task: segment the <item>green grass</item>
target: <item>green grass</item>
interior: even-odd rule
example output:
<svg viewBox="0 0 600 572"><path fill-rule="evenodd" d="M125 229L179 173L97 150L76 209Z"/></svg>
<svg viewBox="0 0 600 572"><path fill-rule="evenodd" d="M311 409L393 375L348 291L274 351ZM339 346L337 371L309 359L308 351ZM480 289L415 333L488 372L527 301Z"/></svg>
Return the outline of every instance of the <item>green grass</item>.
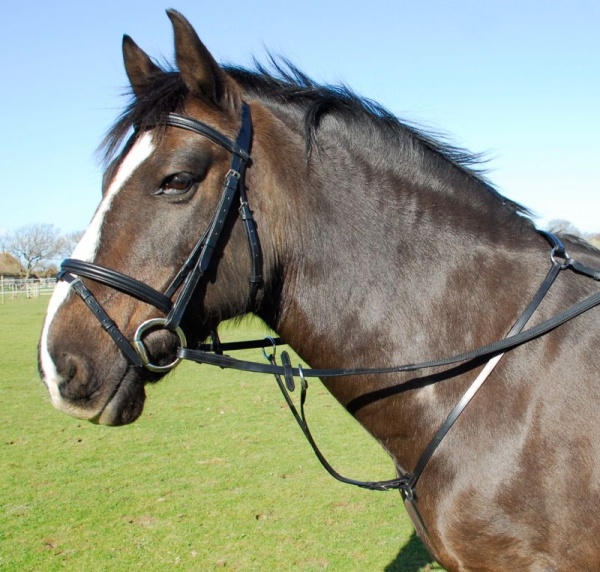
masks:
<svg viewBox="0 0 600 572"><path fill-rule="evenodd" d="M7 301L0 310L0 571L92 570L113 571L134 570L319 570L413 572L432 569L426 552L415 536L398 494L365 491L335 482L320 466L284 404L272 378L185 363L157 386L150 387L144 415L133 425L120 428L100 427L65 416L52 408L37 372L36 345L48 299ZM392 462L316 381L311 383L307 410L316 437L328 457L343 474L358 478L378 479L393 477ZM228 328L223 338L261 336L260 325L249 321L236 329ZM259 359L260 350L241 354Z"/></svg>

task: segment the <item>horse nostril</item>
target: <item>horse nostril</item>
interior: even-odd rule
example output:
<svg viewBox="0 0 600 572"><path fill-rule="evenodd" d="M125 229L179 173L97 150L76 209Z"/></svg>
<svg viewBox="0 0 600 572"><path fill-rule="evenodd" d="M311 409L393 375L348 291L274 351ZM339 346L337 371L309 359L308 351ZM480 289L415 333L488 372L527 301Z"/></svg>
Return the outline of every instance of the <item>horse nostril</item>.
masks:
<svg viewBox="0 0 600 572"><path fill-rule="evenodd" d="M58 389L62 397L70 401L80 401L89 399L93 393L93 389L89 386L90 374L89 367L85 361L73 355L65 355L61 361L60 367L58 368L62 379Z"/></svg>

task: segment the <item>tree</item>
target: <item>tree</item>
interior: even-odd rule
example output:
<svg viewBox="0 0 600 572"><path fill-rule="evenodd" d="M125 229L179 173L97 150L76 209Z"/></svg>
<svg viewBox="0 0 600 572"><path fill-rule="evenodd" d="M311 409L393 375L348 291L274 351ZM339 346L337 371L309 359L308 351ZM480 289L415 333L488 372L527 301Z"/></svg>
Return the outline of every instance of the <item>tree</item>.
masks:
<svg viewBox="0 0 600 572"><path fill-rule="evenodd" d="M582 233L574 224L567 220L563 219L554 219L548 223L547 230L552 233L559 233L572 235L583 239L595 247L600 248L600 233Z"/></svg>
<svg viewBox="0 0 600 572"><path fill-rule="evenodd" d="M600 233L596 233L598 234L591 234L587 239L589 243L598 248L600 248Z"/></svg>
<svg viewBox="0 0 600 572"><path fill-rule="evenodd" d="M581 236L581 232L579 230L574 224L567 220L563 219L554 219L549 222L547 226L548 231L552 233L559 233L568 234L576 236Z"/></svg>
<svg viewBox="0 0 600 572"><path fill-rule="evenodd" d="M61 253L62 257L69 257L73 252L78 243L79 243L85 232L83 230L69 233L63 236L63 243Z"/></svg>
<svg viewBox="0 0 600 572"><path fill-rule="evenodd" d="M61 235L59 229L50 224L34 224L22 227L4 237L4 249L20 261L24 270L25 278L29 278L38 271L42 271L45 265L60 255L64 247L64 239Z"/></svg>

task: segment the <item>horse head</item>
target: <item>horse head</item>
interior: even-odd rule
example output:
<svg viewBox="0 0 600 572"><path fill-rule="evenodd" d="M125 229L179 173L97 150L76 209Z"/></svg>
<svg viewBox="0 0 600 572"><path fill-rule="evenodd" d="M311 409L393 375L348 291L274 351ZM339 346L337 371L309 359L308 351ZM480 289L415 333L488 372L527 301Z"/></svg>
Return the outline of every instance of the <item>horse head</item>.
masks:
<svg viewBox="0 0 600 572"><path fill-rule="evenodd" d="M243 129L246 147L250 144L249 107L243 102L239 87L217 64L186 19L174 10L168 12L174 31L177 72L163 70L126 35L123 42L124 64L135 99L106 140L114 153L103 179L102 201L71 259L64 262L62 275L50 302L39 348L40 370L54 405L65 413L104 424L117 425L132 422L141 414L145 397L144 384L157 380L176 363L175 353L180 345L202 341L221 320L247 312L255 302L259 256L254 233L254 252L248 249L242 224L236 224L239 203L247 230L251 214L245 200L244 171L249 162L248 149L239 148ZM248 284L248 274L254 274L252 290Z"/></svg>

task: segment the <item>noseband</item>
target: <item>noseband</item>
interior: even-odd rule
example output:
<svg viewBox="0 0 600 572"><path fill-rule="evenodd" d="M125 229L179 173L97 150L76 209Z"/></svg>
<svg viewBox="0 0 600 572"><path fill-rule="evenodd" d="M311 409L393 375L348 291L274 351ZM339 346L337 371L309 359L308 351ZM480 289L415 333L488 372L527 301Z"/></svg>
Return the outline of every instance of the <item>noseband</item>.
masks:
<svg viewBox="0 0 600 572"><path fill-rule="evenodd" d="M88 262L75 259L64 259L57 278L69 283L96 317L127 359L135 366L142 367L154 372L165 373L174 368L180 361L180 356L167 365L152 364L142 339L143 333L151 329L164 328L176 334L182 349L188 344L180 325L193 294L208 268L235 198L239 198L239 214L243 223L249 246L251 266L250 281L250 303L252 304L262 280L262 258L255 222L248 204L245 183L245 170L250 161L250 147L252 136L252 122L249 105L242 103L241 126L235 142L220 133L213 128L193 118L170 112L159 124L185 129L206 137L232 154L230 168L226 176L220 200L212 220L175 277L163 294L157 290L123 273ZM129 342L83 282L82 276L120 291L155 307L165 314L166 318L153 318L139 326L134 336L133 344ZM174 302L171 300L179 288L180 290Z"/></svg>

